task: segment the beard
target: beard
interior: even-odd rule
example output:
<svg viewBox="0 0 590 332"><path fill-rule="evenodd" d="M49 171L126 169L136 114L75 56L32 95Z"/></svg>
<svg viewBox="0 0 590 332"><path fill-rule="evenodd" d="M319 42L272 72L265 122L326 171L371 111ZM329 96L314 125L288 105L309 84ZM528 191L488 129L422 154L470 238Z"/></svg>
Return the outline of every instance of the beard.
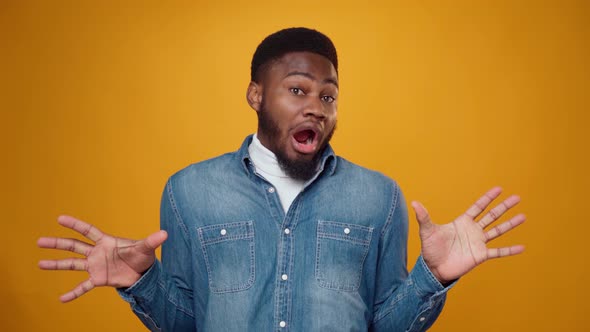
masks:
<svg viewBox="0 0 590 332"><path fill-rule="evenodd" d="M317 173L319 164L322 156L330 141L336 129L336 124L327 136L325 140L321 144L312 158L308 160L304 159L289 159L285 151L278 148L273 151L280 167L289 177L297 180L308 181ZM271 142L277 142L280 138L280 129L276 122L271 116L265 107L264 98L263 98L260 109L258 113L258 121L259 131L264 132Z"/></svg>

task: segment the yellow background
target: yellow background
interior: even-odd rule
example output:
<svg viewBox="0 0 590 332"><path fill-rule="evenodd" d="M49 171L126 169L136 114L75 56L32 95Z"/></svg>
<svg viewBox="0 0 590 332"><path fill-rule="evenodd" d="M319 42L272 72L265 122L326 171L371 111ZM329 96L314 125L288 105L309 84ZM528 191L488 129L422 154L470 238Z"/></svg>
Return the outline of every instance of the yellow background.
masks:
<svg viewBox="0 0 590 332"><path fill-rule="evenodd" d="M447 222L465 210L481 194L496 184L523 197L516 211L526 213L529 221L493 245L524 243L528 248L522 256L488 262L463 278L449 294L447 305L431 331L586 331L588 285L586 252L590 228L586 211L589 185L588 139L590 8L588 1L362 1L216 1L0 1L0 121L2 241L4 249L0 259L0 331L144 331L143 327L112 289L100 288L70 304L60 304L57 297L85 279L85 273L40 271L37 260L66 256L36 248L36 238L45 235L73 236L54 221L59 214L67 213L97 224L103 231L139 239L158 229L159 195L168 176L185 165L237 149L244 136L255 131L256 119L245 100L251 56L257 44L269 33L290 26L309 26L324 32L334 40L340 55L339 127L332 144L339 154L359 164L381 171L399 181L408 200L422 200L436 222ZM414 216L410 220L409 265L413 265L420 249Z"/></svg>

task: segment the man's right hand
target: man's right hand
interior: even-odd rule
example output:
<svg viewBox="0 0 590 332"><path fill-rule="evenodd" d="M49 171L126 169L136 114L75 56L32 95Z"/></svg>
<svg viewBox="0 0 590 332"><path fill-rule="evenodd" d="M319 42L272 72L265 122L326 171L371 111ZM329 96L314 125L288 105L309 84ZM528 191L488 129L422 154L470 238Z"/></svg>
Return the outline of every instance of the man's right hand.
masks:
<svg viewBox="0 0 590 332"><path fill-rule="evenodd" d="M89 278L67 293L60 297L61 302L69 302L79 297L98 286L128 287L134 284L141 276L147 270L152 266L156 258L155 251L167 238L167 233L162 230L152 234L142 240L134 240L116 237L104 233L92 225L70 216L61 216L57 219L59 224L78 232L95 243L92 245L76 239L66 238L42 237L36 242L40 248L56 249L74 252L85 256L85 258L69 258L58 260L39 260L39 268L47 270L67 270L88 271Z"/></svg>

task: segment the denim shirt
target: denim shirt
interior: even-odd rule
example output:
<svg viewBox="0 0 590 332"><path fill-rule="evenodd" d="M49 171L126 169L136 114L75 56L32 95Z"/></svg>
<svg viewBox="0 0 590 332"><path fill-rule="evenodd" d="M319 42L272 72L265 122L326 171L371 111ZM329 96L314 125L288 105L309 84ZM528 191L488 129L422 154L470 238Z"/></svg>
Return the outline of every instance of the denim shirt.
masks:
<svg viewBox="0 0 590 332"><path fill-rule="evenodd" d="M248 155L249 135L238 151L192 165L173 175L165 186L161 207L161 228L168 232L169 238L162 246L162 260L157 262L132 286L118 291L142 322L153 331L424 331L435 321L443 307L447 290L435 278L420 256L410 274L406 268L408 221L406 203L396 183L382 174L357 166L338 156L328 147L322 156L319 173L310 180L285 214L276 191L270 183L256 173Z"/></svg>

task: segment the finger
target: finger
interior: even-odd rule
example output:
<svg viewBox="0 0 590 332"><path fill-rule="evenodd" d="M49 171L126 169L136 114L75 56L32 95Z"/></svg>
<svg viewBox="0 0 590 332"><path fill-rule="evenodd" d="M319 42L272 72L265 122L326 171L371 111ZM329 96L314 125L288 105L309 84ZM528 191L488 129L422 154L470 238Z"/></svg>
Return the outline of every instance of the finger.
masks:
<svg viewBox="0 0 590 332"><path fill-rule="evenodd" d="M431 220L428 212L424 206L420 203L414 200L411 204L415 212L417 221L418 221L421 233L426 234L432 232L434 225Z"/></svg>
<svg viewBox="0 0 590 332"><path fill-rule="evenodd" d="M64 303L69 302L73 300L78 298L94 288L93 282L89 279L81 283L75 288L71 291L65 294L60 297L60 301Z"/></svg>
<svg viewBox="0 0 590 332"><path fill-rule="evenodd" d="M77 253L83 255L88 256L93 247L92 245L76 239L66 238L43 237L38 239L37 244L41 248L65 250Z"/></svg>
<svg viewBox="0 0 590 332"><path fill-rule="evenodd" d="M485 210L490 203L499 196L502 191L501 187L495 187L491 189L474 203L465 213L468 216L474 219Z"/></svg>
<svg viewBox="0 0 590 332"><path fill-rule="evenodd" d="M526 218L524 214L520 214L507 221L489 230L485 234L487 241L490 241L494 239L516 227L524 222Z"/></svg>
<svg viewBox="0 0 590 332"><path fill-rule="evenodd" d="M490 259L498 258L516 255L521 253L524 252L524 246L522 245L514 245L514 246L498 248L489 248L487 251L487 258Z"/></svg>
<svg viewBox="0 0 590 332"><path fill-rule="evenodd" d="M154 233L150 235L144 240L139 242L137 248L140 252L147 253L151 253L161 245L167 238L167 232L163 230Z"/></svg>
<svg viewBox="0 0 590 332"><path fill-rule="evenodd" d="M63 226L74 230L83 235L89 239L95 242L102 238L103 234L99 229L92 225L80 220L70 216L63 215L58 218L58 223Z"/></svg>
<svg viewBox="0 0 590 332"><path fill-rule="evenodd" d="M85 259L75 258L67 258L69 259L55 260L43 260L39 261L38 265L41 269L46 270L67 270L86 271L88 267L88 263Z"/></svg>
<svg viewBox="0 0 590 332"><path fill-rule="evenodd" d="M500 204L489 211L478 223L482 229L486 227L496 220L500 218L505 212L516 205L520 202L520 196L512 195L506 199Z"/></svg>

